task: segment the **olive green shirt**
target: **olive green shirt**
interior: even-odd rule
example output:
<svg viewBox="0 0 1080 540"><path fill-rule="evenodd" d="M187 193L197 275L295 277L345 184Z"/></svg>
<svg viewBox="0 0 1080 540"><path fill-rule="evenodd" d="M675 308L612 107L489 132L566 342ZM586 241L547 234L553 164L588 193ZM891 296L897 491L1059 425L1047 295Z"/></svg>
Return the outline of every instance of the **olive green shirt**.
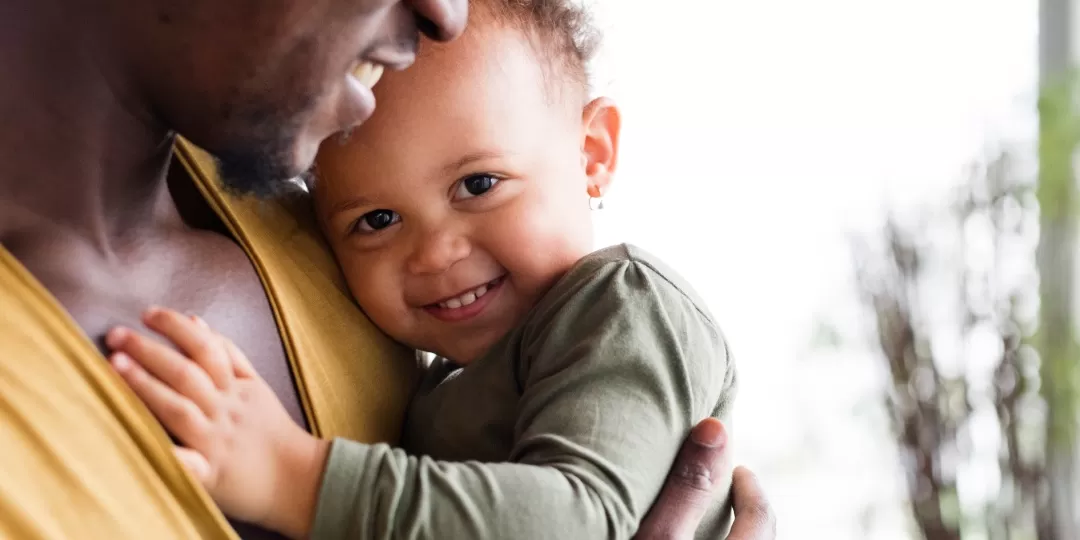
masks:
<svg viewBox="0 0 1080 540"><path fill-rule="evenodd" d="M640 248L624 245L600 250L584 258L546 294L520 325L480 358L462 369L445 360L436 360L413 398L405 425L401 449L335 439L321 489L312 538L579 539L630 538L657 495L677 453L692 426L709 414L727 420L736 386L734 364L718 326L701 300L677 274ZM722 534L728 515L726 491L714 504L710 534Z"/></svg>

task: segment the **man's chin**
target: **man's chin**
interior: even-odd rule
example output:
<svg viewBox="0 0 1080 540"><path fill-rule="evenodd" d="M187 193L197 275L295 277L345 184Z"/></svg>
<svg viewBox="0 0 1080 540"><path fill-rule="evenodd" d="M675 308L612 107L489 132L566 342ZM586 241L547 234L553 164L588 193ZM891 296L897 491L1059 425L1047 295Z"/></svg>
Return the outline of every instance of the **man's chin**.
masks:
<svg viewBox="0 0 1080 540"><path fill-rule="evenodd" d="M305 171L307 167L296 163L292 152L266 151L262 152L221 152L216 155L219 175L222 185L227 192L240 196L252 196L264 199L270 199L292 191L297 186L295 179Z"/></svg>

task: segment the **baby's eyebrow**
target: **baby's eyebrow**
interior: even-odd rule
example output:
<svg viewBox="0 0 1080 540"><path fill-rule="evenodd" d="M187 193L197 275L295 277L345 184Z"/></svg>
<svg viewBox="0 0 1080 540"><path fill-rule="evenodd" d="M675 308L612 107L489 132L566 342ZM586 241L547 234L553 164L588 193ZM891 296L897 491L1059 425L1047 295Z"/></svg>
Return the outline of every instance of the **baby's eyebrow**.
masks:
<svg viewBox="0 0 1080 540"><path fill-rule="evenodd" d="M359 207L372 204L370 200L361 196L357 197L349 198L335 203L331 206L330 213L331 217L344 212Z"/></svg>
<svg viewBox="0 0 1080 540"><path fill-rule="evenodd" d="M444 166L443 170L445 174L452 174L472 163L483 160L502 157L502 153L494 151L476 151L468 154Z"/></svg>

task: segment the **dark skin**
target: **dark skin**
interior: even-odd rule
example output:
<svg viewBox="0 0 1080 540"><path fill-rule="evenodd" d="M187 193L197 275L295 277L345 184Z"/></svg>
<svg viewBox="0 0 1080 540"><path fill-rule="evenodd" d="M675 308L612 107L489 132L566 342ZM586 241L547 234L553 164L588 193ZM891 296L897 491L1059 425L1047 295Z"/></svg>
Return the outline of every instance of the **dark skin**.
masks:
<svg viewBox="0 0 1080 540"><path fill-rule="evenodd" d="M178 132L221 158L226 183L234 189L270 196L310 165L321 139L365 121L373 106L347 75L360 58L400 70L411 63L419 34L442 40L456 38L466 22L465 0L197 0L180 3L164 0L0 0L0 121L0 241L59 301L86 333L104 349L103 336L113 326L140 327L140 315L149 305L162 305L199 315L242 348L297 422L304 423L294 383L265 292L249 260L179 168L170 167L173 136ZM703 445L689 439L662 495L643 524L639 538L683 538L694 529L713 487L701 475L725 465L726 436L721 431ZM738 539L773 538L771 512L754 479L736 471L735 491ZM243 538L273 538L272 533L237 524Z"/></svg>

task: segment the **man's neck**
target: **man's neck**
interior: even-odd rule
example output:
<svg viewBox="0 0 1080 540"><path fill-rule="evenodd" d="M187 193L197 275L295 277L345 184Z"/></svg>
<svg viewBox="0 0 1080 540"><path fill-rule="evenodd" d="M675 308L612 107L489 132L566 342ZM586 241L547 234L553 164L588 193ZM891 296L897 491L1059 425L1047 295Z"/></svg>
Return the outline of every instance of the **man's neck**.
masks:
<svg viewBox="0 0 1080 540"><path fill-rule="evenodd" d="M123 59L93 33L97 25L93 14L76 12L86 3L75 2L62 6L48 0L6 0L0 3L0 63L5 75L0 90L0 176L0 238L27 223L47 224L83 237L106 253L133 233L155 225L180 222L166 185L166 173L171 153L172 135L154 120L149 104L130 78L124 79Z"/></svg>

